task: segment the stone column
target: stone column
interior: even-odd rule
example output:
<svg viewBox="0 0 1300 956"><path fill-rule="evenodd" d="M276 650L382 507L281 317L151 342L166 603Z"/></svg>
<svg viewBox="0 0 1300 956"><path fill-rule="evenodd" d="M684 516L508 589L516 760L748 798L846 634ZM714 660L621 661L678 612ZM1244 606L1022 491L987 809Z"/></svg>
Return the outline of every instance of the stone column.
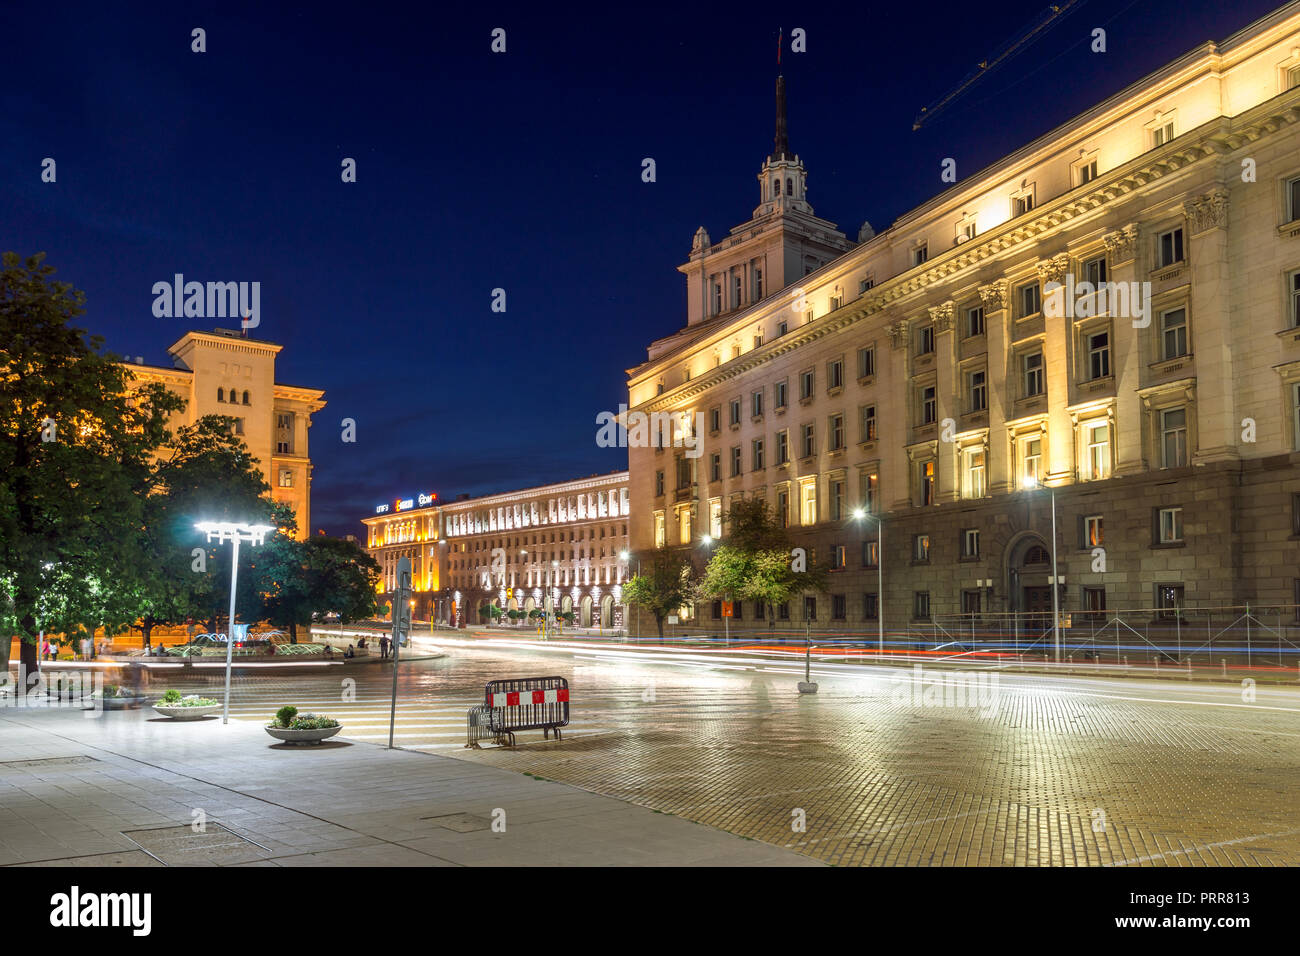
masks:
<svg viewBox="0 0 1300 956"><path fill-rule="evenodd" d="M910 352L909 346L910 328L908 320L899 318L888 326L890 350L886 356L878 356L879 363L878 374L883 373L877 393L885 400L877 404L879 448L897 450L883 456L880 478L883 508L886 493L892 503L887 510L905 510L912 505L911 464L906 449L912 439Z"/></svg>
<svg viewBox="0 0 1300 956"><path fill-rule="evenodd" d="M1067 314L1064 283L1069 266L1069 256L1063 252L1047 260L1038 261L1037 269L1041 284L1054 282L1062 285L1051 293L1042 294L1045 337L1044 354L1045 374L1048 397L1048 433L1044 453L1043 473L1045 481L1052 483L1069 479L1073 471L1073 434L1067 409L1070 402L1070 387L1073 376L1072 365L1073 352L1070 345L1072 319Z"/></svg>
<svg viewBox="0 0 1300 956"><path fill-rule="evenodd" d="M934 330L937 409L939 416L939 433L936 490L936 501L956 501L960 495L960 466L957 443L950 439L956 432L964 406L964 396L957 378L957 337L954 333L955 302L949 300L928 309ZM945 425L945 419L952 419L953 425Z"/></svg>
<svg viewBox="0 0 1300 956"><path fill-rule="evenodd" d="M1113 472L1117 477L1138 473L1144 469L1143 426L1143 411L1138 392L1142 379L1140 337L1151 334L1150 329L1134 328L1134 316L1115 316L1113 324L1112 368L1117 385L1112 433L1113 449ZM1145 262L1139 254L1139 226L1131 223L1102 237L1108 253L1108 280L1114 283L1137 283Z"/></svg>
<svg viewBox="0 0 1300 956"><path fill-rule="evenodd" d="M1233 334L1230 289L1228 237L1229 193L1221 186L1184 204L1187 219L1188 249L1192 278L1188 308L1189 352L1194 356L1196 379L1196 430L1189 443L1193 461L1203 463L1238 459L1241 421L1235 406L1233 388L1234 349L1237 339Z"/></svg>
<svg viewBox="0 0 1300 956"><path fill-rule="evenodd" d="M1019 392L1018 369L1012 369L1012 378L1008 380L1009 344L1009 292L1007 280L1002 279L978 288L985 316L989 402L986 472L989 494L998 495L1013 490L1015 469L1009 455L1009 444L1005 426L1009 410Z"/></svg>

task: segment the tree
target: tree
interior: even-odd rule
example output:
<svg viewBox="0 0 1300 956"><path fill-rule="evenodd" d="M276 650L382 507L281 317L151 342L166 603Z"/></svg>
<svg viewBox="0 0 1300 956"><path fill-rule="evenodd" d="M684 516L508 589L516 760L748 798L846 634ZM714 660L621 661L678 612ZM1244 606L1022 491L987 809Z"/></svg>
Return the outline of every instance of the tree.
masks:
<svg viewBox="0 0 1300 956"><path fill-rule="evenodd" d="M643 608L654 616L661 645L664 638L663 626L667 615L676 613L691 600L694 589L694 568L688 557L682 552L657 549L638 556L639 571L623 585L623 599L627 604Z"/></svg>
<svg viewBox="0 0 1300 956"><path fill-rule="evenodd" d="M775 606L785 602L794 594L811 590L826 591L826 573L807 558L802 570L796 568L796 559L787 531L778 524L763 500L748 500L735 502L725 520L726 534L706 566L697 588L697 596L762 601L767 606L769 626L775 626Z"/></svg>
<svg viewBox="0 0 1300 956"><path fill-rule="evenodd" d="M372 618L380 608L376 590L380 572L379 564L354 542L319 535L300 542L282 530L254 552L250 585L240 604L246 620L268 619L273 625L289 628L291 643L297 643L297 627L310 625L316 613L338 612L341 624ZM282 518L291 513L286 505L277 505L277 515Z"/></svg>
<svg viewBox="0 0 1300 956"><path fill-rule="evenodd" d="M57 280L41 253L23 260L9 251L0 258L0 635L0 662L8 668L9 634L19 634L21 661L29 674L37 672L37 634L41 629L69 633L100 623L111 625L124 614L137 566L152 453L165 442L167 418L184 403L158 383L145 384L128 396L126 370L110 355L99 353L103 341L69 324L84 313L84 294Z"/></svg>

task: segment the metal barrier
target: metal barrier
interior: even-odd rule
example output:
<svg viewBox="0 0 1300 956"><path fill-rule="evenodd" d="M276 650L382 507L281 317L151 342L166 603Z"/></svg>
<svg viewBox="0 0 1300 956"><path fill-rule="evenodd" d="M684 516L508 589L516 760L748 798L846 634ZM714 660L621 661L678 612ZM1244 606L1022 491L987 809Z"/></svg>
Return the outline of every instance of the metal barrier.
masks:
<svg viewBox="0 0 1300 956"><path fill-rule="evenodd" d="M491 708L483 706L476 706L469 709L467 716L467 738L466 749L480 749L479 741L486 739L496 739L497 735L491 728Z"/></svg>
<svg viewBox="0 0 1300 956"><path fill-rule="evenodd" d="M499 743L508 740L508 746L515 746L515 732L529 730L543 729L545 739L554 731L556 740L562 739L561 728L569 724L569 691L567 679L557 676L490 681L485 688L485 700L483 710L487 711L488 728Z"/></svg>

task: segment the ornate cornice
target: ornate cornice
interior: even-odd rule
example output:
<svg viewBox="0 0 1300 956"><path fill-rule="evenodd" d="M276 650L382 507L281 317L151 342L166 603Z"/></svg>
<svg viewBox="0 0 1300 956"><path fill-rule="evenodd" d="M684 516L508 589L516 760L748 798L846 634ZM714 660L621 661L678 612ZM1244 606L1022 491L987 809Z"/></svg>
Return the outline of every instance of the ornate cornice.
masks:
<svg viewBox="0 0 1300 956"><path fill-rule="evenodd" d="M891 347L895 350L900 350L906 346L909 323L907 319L899 319L889 325L887 329L891 339Z"/></svg>
<svg viewBox="0 0 1300 956"><path fill-rule="evenodd" d="M978 292L983 306L986 311L994 311L1007 307L1008 301L1009 282L1003 278L979 287Z"/></svg>
<svg viewBox="0 0 1300 956"><path fill-rule="evenodd" d="M930 307L928 311L931 320L934 324L936 334L944 333L952 331L955 303L950 299L936 306Z"/></svg>
<svg viewBox="0 0 1300 956"><path fill-rule="evenodd" d="M1059 253L1049 259L1039 260L1035 265L1041 282L1061 282L1069 268L1070 258L1067 253Z"/></svg>

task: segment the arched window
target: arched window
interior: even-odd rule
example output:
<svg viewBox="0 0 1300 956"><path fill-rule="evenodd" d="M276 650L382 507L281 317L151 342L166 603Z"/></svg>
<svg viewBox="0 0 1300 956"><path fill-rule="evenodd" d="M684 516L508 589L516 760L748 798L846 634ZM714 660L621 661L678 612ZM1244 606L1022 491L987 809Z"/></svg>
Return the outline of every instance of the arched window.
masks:
<svg viewBox="0 0 1300 956"><path fill-rule="evenodd" d="M225 393L223 388L219 386L217 393L217 400L219 404L225 401Z"/></svg>
<svg viewBox="0 0 1300 956"><path fill-rule="evenodd" d="M242 404L246 406L251 405L250 398L250 392L246 389L242 394Z"/></svg>
<svg viewBox="0 0 1300 956"><path fill-rule="evenodd" d="M773 182L773 198L778 197L781 193L781 182L779 178L775 178Z"/></svg>
<svg viewBox="0 0 1300 956"><path fill-rule="evenodd" d="M786 178L786 195L793 195L793 182L792 178Z"/></svg>
<svg viewBox="0 0 1300 956"><path fill-rule="evenodd" d="M1040 546L1032 546L1026 553L1024 563L1028 565L1046 564L1050 563L1050 557L1046 549Z"/></svg>

